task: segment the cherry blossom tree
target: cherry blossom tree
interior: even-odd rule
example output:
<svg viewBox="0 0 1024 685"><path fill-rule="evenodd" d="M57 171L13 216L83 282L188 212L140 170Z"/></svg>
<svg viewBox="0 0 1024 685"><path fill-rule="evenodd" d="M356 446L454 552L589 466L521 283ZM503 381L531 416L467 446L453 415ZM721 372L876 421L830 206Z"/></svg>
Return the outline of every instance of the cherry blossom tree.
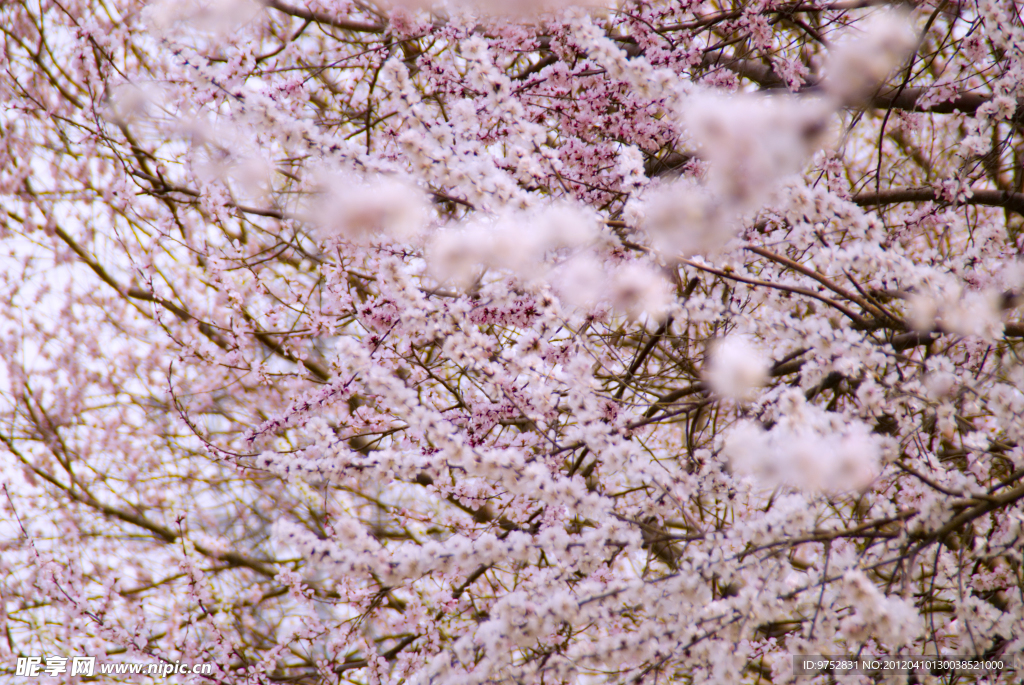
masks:
<svg viewBox="0 0 1024 685"><path fill-rule="evenodd" d="M734 0L646 0L587 6L552 3L375 3L369 0L8 0L0 5L0 392L2 680L14 683L18 656L90 654L105 662L213 663L194 683L656 683L835 682L830 674L796 676L792 655L950 654L1004 660L1024 650L1024 298L1024 21L1014 0ZM931 682L1020 682L1020 670L930 675Z"/></svg>

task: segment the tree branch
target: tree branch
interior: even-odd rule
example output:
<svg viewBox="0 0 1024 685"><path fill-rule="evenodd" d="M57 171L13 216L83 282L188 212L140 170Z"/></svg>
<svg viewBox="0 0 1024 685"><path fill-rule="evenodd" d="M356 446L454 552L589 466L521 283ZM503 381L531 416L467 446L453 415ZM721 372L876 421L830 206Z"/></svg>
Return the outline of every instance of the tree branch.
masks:
<svg viewBox="0 0 1024 685"><path fill-rule="evenodd" d="M304 8L293 7L277 0L262 0L265 6L291 16L349 31L378 34L385 32L386 26L379 24L369 23L334 17L329 15Z"/></svg>
<svg viewBox="0 0 1024 685"><path fill-rule="evenodd" d="M930 188L902 188L871 192L859 193L852 198L853 202L862 206L880 206L894 204L917 202L939 202L943 201L937 190ZM971 195L965 200L964 204L973 205L999 207L1024 216L1024 193L1018 193L986 189L970 189Z"/></svg>

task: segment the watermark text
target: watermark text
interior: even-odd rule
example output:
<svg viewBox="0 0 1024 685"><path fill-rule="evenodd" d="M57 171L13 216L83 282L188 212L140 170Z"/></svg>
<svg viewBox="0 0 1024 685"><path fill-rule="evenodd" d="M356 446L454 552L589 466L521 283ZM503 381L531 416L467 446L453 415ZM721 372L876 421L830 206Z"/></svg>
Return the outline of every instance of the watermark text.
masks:
<svg viewBox="0 0 1024 685"><path fill-rule="evenodd" d="M190 674L211 675L213 671L213 664L192 664L166 661L162 662L140 663L121 662L113 663L97 663L96 657L84 656L29 656L17 658L16 675L26 677L69 675L73 676L78 675L88 677L98 675L122 675L133 674L166 677L173 675L185 675Z"/></svg>

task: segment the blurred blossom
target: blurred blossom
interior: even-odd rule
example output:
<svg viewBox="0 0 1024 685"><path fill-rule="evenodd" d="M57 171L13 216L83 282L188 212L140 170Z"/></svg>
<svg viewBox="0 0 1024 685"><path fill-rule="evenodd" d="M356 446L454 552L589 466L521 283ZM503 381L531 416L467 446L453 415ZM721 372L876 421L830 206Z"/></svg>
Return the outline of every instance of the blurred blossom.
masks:
<svg viewBox="0 0 1024 685"><path fill-rule="evenodd" d="M575 255L549 272L548 279L561 300L569 305L583 309L590 309L605 303L632 319L648 316L655 320L663 319L673 299L673 291L670 284L657 269L645 263L635 262L613 266L602 263L593 252L585 251Z"/></svg>
<svg viewBox="0 0 1024 685"><path fill-rule="evenodd" d="M550 280L556 292L563 301L575 307L584 308L592 307L600 300L607 282L607 274L600 262L591 253L579 253L560 265L551 272Z"/></svg>
<svg viewBox="0 0 1024 685"><path fill-rule="evenodd" d="M530 224L532 231L542 235L547 249L574 248L585 244L597 238L598 217L576 204L555 204L534 209L523 218Z"/></svg>
<svg viewBox="0 0 1024 685"><path fill-rule="evenodd" d="M248 154L233 160L224 170L225 176L236 182L244 191L248 197L257 198L264 202L268 200L271 187L273 168L265 158L257 154Z"/></svg>
<svg viewBox="0 0 1024 685"><path fill-rule="evenodd" d="M928 391L930 399L935 400L942 399L951 396L958 385L958 380L954 374L947 371L933 371L926 376L924 380L925 387Z"/></svg>
<svg viewBox="0 0 1024 685"><path fill-rule="evenodd" d="M906 13L898 10L881 11L862 25L860 29L832 48L828 59L824 84L826 91L841 102L850 104L859 102L869 97L904 60L916 46L917 38Z"/></svg>
<svg viewBox="0 0 1024 685"><path fill-rule="evenodd" d="M740 422L726 438L724 452L737 473L751 477L764 486L770 488L786 485L793 487L832 492L855 490L865 487L874 479L878 472L882 446L880 438L864 423L848 419L806 403L800 390L791 390L780 402L780 417L770 430L765 430L760 424L750 421Z"/></svg>
<svg viewBox="0 0 1024 685"><path fill-rule="evenodd" d="M634 320L644 314L656 319L663 319L673 298L671 286L665 278L652 267L635 262L618 267L612 274L608 295L613 306Z"/></svg>
<svg viewBox="0 0 1024 685"><path fill-rule="evenodd" d="M561 250L573 250L591 243L598 235L596 217L580 208L561 204L536 207L523 211L512 211L499 218L488 217L476 219L458 228L445 231L434 238L429 246L427 258L436 277L443 281L451 279L463 284L472 280L471 274L477 273L479 267L484 267L509 270L524 278L536 278L547 273L547 264L553 254Z"/></svg>
<svg viewBox="0 0 1024 685"><path fill-rule="evenodd" d="M321 238L339 237L358 242L366 241L377 235L385 235L400 239L407 239L422 231L429 219L429 206L423 192L410 183L386 176L359 177L355 175L338 174L325 177L321 183L312 205L310 218L317 227Z"/></svg>
<svg viewBox="0 0 1024 685"><path fill-rule="evenodd" d="M938 312L937 304L935 298L925 293L914 293L908 300L908 320L914 330L920 332L929 332L933 330Z"/></svg>
<svg viewBox="0 0 1024 685"><path fill-rule="evenodd" d="M127 125L145 120L149 115L153 105L159 106L163 101L162 93L151 85L140 85L133 83L125 83L112 87L106 103L107 107L105 113L106 118L119 125Z"/></svg>
<svg viewBox="0 0 1024 685"><path fill-rule="evenodd" d="M262 10L262 4L249 0L164 0L147 6L145 12L147 24L153 29L159 31L166 30L177 24L186 24L190 27L215 34L223 34L233 30L239 25L252 21Z"/></svg>
<svg viewBox="0 0 1024 685"><path fill-rule="evenodd" d="M611 3L599 0L456 0L445 5L452 10L482 15L506 22L526 22L535 21L538 15L562 11L569 7L597 8L612 7ZM426 10L439 4L433 0L391 0L391 4L413 11Z"/></svg>
<svg viewBox="0 0 1024 685"><path fill-rule="evenodd" d="M908 320L915 331L926 332L938 330L943 332L980 337L989 340L996 339L1001 335L1003 327L999 302L1000 294L996 291L964 291L960 284L947 281L930 285L930 289L915 293L908 299Z"/></svg>
<svg viewBox="0 0 1024 685"><path fill-rule="evenodd" d="M940 320L944 331L966 335L978 336L990 340L998 338L1001 334L1003 328L999 303L999 293L994 291L985 292L969 291L956 301L947 304L940 312Z"/></svg>
<svg viewBox="0 0 1024 685"><path fill-rule="evenodd" d="M200 118L178 121L177 132L190 135L196 157L193 168L196 176L206 182L220 183L225 182L231 184L233 191L241 191L242 197L260 204L269 201L269 194L272 188L273 167L260 150L241 135L239 130L224 126L208 126Z"/></svg>
<svg viewBox="0 0 1024 685"><path fill-rule="evenodd" d="M736 233L740 225L736 217L728 216L707 190L690 179L681 179L665 185L652 192L643 210L643 226L651 238L653 246L667 258L710 253L724 246Z"/></svg>
<svg viewBox="0 0 1024 685"><path fill-rule="evenodd" d="M859 642L872 638L877 639L888 645L897 647L914 641L923 626L920 616L913 603L898 597L885 595L863 571L853 570L846 573L843 579L843 588L846 601L853 610L852 614L843 620L840 627L841 634L849 639Z"/></svg>
<svg viewBox="0 0 1024 685"><path fill-rule="evenodd" d="M451 282L461 287L470 286L486 260L490 247L485 233L480 230L468 230L462 228L445 230L433 237L427 247L426 257L430 272L440 283Z"/></svg>
<svg viewBox="0 0 1024 685"><path fill-rule="evenodd" d="M731 335L714 343L710 351L710 360L705 372L705 379L717 396L743 402L751 401L756 397L757 391L768 381L769 361L762 352L746 335Z"/></svg>
<svg viewBox="0 0 1024 685"><path fill-rule="evenodd" d="M693 140L702 146L701 155L712 165L708 177L708 187L720 202L740 213L760 208L785 177L801 170L811 154L824 143L834 108L823 100L790 96L763 96L743 93L726 95L704 93L688 98L683 113L683 122Z"/></svg>

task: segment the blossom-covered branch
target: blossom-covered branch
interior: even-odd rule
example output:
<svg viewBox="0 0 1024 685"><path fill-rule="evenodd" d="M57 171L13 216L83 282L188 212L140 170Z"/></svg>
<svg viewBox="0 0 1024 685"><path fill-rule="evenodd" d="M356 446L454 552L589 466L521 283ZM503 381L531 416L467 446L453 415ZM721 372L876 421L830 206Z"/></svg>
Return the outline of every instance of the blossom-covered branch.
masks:
<svg viewBox="0 0 1024 685"><path fill-rule="evenodd" d="M660 0L587 7L562 2L384 3L334 0L14 1L0 5L0 163L0 461L4 482L1 673L34 655L91 655L107 661L216 663L213 683L796 682L792 654L1007 656L1021 652L1024 606L1021 537L1024 518L1024 270L1019 260L1024 219L1024 26L1012 0L913 3ZM968 674L976 682L1019 682L1019 671Z"/></svg>

